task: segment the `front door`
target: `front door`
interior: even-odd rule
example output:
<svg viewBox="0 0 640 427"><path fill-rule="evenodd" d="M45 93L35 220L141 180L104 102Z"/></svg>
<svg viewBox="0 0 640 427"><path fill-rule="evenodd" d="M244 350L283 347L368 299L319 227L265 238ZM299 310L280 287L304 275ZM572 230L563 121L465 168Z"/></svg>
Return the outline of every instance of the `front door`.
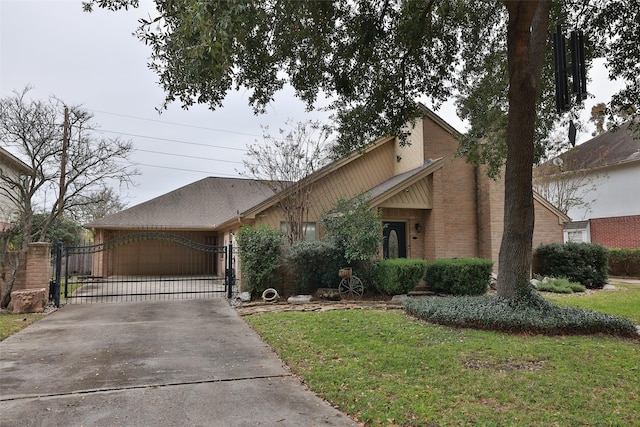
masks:
<svg viewBox="0 0 640 427"><path fill-rule="evenodd" d="M394 258L406 258L406 222L383 222L384 227L383 234L384 239L383 244L383 255L385 259Z"/></svg>

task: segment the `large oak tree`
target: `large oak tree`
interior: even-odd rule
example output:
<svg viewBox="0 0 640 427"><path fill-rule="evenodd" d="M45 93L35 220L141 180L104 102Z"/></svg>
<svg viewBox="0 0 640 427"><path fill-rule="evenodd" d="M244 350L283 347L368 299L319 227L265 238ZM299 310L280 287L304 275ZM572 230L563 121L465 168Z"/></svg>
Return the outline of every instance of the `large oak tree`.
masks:
<svg viewBox="0 0 640 427"><path fill-rule="evenodd" d="M242 87L253 90L249 100L257 113L274 99L274 94L289 83L311 108L322 95L330 98L340 130L340 151L352 152L380 135L393 134L403 137L403 126L419 116L415 100L426 95L436 104L456 96L460 115L471 123L469 131L461 137L461 151L469 160L487 163L494 174L505 164L505 216L499 268L498 293L508 299L527 294L534 220L531 172L533 163L548 142L544 139L554 122L562 118L554 112L550 35L558 23L569 29L580 26L586 33L588 63L594 56L606 56L613 76L625 78L628 84L613 100L619 107L638 102L640 86L639 0L532 0L520 1L456 0L300 1L278 0L250 1L206 1L156 0L157 16L142 20L137 35L152 48L151 68L156 71L166 94L166 103L177 101L186 107L201 102L218 109L229 91ZM115 10L139 5L137 0L92 0L84 4L88 11L95 5Z"/></svg>

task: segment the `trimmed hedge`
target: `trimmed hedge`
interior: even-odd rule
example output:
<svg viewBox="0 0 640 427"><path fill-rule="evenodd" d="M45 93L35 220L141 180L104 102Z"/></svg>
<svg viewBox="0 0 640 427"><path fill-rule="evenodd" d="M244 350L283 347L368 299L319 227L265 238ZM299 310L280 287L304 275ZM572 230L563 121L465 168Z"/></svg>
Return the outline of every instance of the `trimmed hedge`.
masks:
<svg viewBox="0 0 640 427"><path fill-rule="evenodd" d="M608 273L613 276L633 276L640 277L640 249L609 249Z"/></svg>
<svg viewBox="0 0 640 427"><path fill-rule="evenodd" d="M299 241L292 244L287 257L287 263L290 270L295 275L297 292L302 293L313 293L320 287L337 287L339 282L338 270L347 263L343 259L339 250L332 243L323 241Z"/></svg>
<svg viewBox="0 0 640 427"><path fill-rule="evenodd" d="M456 258L454 259L440 259L427 264L425 276L425 281L429 289L438 292L442 292L457 295L481 295L485 293L489 286L493 263L491 260L475 258Z"/></svg>
<svg viewBox="0 0 640 427"><path fill-rule="evenodd" d="M608 261L609 251L601 245L585 243L568 243L564 244L555 243L539 246L535 254L538 260L538 269L540 275L565 278L572 282L578 282L589 288L600 288L606 284L608 277Z"/></svg>
<svg viewBox="0 0 640 427"><path fill-rule="evenodd" d="M379 261L373 271L373 278L375 285L379 292L389 295L393 295L404 294L414 289L423 277L425 273L427 262L421 259L409 259L398 258L394 259L388 259Z"/></svg>

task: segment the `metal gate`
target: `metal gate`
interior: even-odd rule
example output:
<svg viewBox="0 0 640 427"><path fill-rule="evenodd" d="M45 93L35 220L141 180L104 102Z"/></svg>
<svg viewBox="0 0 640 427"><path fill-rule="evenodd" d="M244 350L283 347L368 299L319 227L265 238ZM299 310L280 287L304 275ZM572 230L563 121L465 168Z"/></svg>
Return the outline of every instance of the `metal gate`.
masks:
<svg viewBox="0 0 640 427"><path fill-rule="evenodd" d="M55 305L59 307L61 296L68 303L89 303L176 299L187 299L224 297L231 298L235 282L233 259L233 245L219 246L202 237L197 240L179 234L159 231L147 231L122 235L100 244L80 246L64 247L59 243L56 250L56 275L52 283L52 295Z"/></svg>

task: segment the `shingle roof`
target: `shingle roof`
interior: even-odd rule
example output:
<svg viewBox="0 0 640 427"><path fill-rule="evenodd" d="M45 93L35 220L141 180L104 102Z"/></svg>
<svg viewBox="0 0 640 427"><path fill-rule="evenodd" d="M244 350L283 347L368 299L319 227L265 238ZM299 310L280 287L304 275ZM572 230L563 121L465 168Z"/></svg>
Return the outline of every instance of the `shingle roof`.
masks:
<svg viewBox="0 0 640 427"><path fill-rule="evenodd" d="M89 228L121 229L128 228L150 228L157 227L179 229L213 229L218 225L233 218L242 212L272 196L274 192L265 185L255 180L235 178L208 177L122 211L85 225Z"/></svg>
<svg viewBox="0 0 640 427"><path fill-rule="evenodd" d="M605 167L636 161L640 161L640 139L635 139L633 131L629 127L629 121L614 131L607 131L582 144L577 146L566 152L558 156L562 161L561 171L565 172L594 169ZM550 161L540 167L542 168L552 167L554 162ZM558 162L556 159L556 166Z"/></svg>
<svg viewBox="0 0 640 427"><path fill-rule="evenodd" d="M373 199L391 190L417 174L432 166L434 162L432 159L426 159L423 165L403 173L394 176L380 184L372 188L372 189L366 193Z"/></svg>

